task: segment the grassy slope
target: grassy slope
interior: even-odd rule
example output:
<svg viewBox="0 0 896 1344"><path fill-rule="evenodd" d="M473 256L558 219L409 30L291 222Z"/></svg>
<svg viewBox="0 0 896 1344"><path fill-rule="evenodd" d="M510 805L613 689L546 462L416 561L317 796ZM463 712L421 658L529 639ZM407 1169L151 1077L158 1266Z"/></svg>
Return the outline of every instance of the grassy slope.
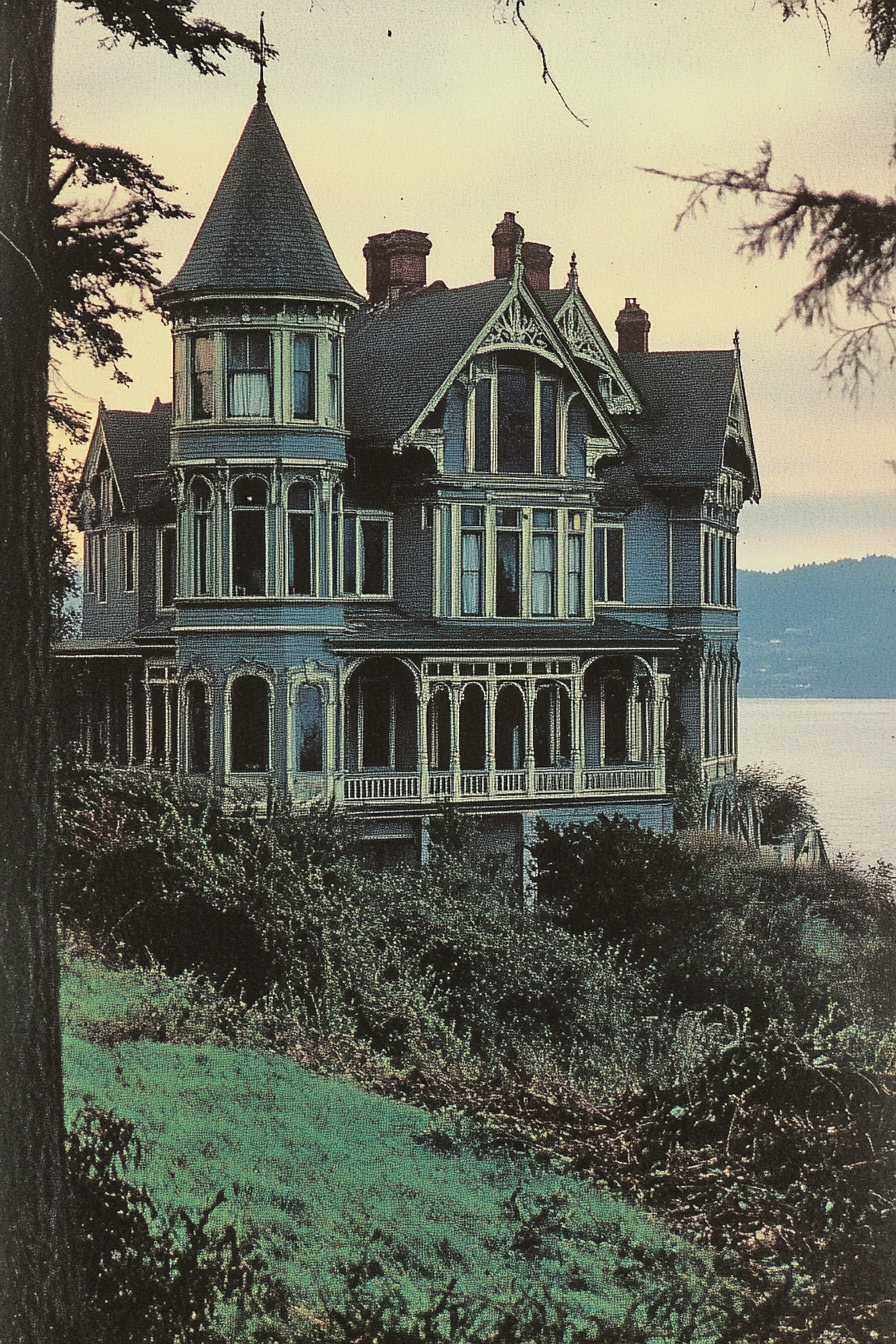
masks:
<svg viewBox="0 0 896 1344"><path fill-rule="evenodd" d="M355 1260L378 1228L377 1253L394 1284L411 1305L423 1309L452 1276L462 1293L497 1305L544 1284L574 1318L621 1318L635 1292L644 1297L643 1284L621 1282L619 1244L627 1239L671 1254L674 1278L704 1277L705 1265L653 1220L590 1185L501 1152L482 1153L461 1142L442 1152L433 1147L431 1116L421 1109L370 1095L345 1081L317 1076L286 1059L258 1051L136 1041L107 1048L73 1035L93 1018L122 1016L148 994L146 977L79 965L66 975L62 989L68 1113L87 1100L133 1120L146 1154L140 1176L160 1204L196 1210L222 1188L229 1198L218 1217L260 1234L275 1267L298 1295L315 1307L339 1300L339 1261ZM546 1206L553 1212L536 1224L531 1221Z"/></svg>

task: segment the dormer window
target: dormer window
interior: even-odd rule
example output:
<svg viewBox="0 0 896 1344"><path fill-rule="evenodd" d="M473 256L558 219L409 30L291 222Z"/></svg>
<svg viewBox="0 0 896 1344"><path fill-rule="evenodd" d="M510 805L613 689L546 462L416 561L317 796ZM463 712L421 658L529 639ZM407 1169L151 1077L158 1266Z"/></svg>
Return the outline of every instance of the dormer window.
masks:
<svg viewBox="0 0 896 1344"><path fill-rule="evenodd" d="M214 340L212 334L195 334L190 339L190 393L191 397L190 414L192 420L204 420L212 418L214 411Z"/></svg>
<svg viewBox="0 0 896 1344"><path fill-rule="evenodd" d="M306 334L296 334L293 339L293 417L299 419L315 419L315 388L314 367L316 350L314 337Z"/></svg>
<svg viewBox="0 0 896 1344"><path fill-rule="evenodd" d="M560 475L565 469L565 458L561 448L561 389L558 371L546 361L522 354L498 356L477 363L472 372L474 383L472 413L469 423L472 440L468 456L468 469L478 472L507 475Z"/></svg>
<svg viewBox="0 0 896 1344"><path fill-rule="evenodd" d="M532 362L529 358L516 361L501 361L498 366L497 387L498 392L497 469L499 473L518 474L532 474L534 470L535 437L534 430L534 395Z"/></svg>
<svg viewBox="0 0 896 1344"><path fill-rule="evenodd" d="M228 415L237 418L265 418L272 416L272 368L270 335L266 332L242 331L227 333L227 385Z"/></svg>

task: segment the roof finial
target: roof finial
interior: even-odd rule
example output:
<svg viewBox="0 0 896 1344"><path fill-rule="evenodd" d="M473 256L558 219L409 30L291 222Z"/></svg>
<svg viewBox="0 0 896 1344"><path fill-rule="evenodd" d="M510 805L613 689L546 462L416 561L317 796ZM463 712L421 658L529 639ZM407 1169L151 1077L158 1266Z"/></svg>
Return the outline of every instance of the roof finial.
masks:
<svg viewBox="0 0 896 1344"><path fill-rule="evenodd" d="M577 289L577 265L576 254L574 251L571 256L569 270L567 280L567 288L573 291Z"/></svg>
<svg viewBox="0 0 896 1344"><path fill-rule="evenodd" d="M739 351L740 349L739 329L735 329L733 340L733 344L735 349Z"/></svg>
<svg viewBox="0 0 896 1344"><path fill-rule="evenodd" d="M266 103L266 90L264 78L264 71L266 66L267 48L264 25L264 11L261 11L259 25L259 55L255 58L260 70L260 75L257 87L257 102Z"/></svg>

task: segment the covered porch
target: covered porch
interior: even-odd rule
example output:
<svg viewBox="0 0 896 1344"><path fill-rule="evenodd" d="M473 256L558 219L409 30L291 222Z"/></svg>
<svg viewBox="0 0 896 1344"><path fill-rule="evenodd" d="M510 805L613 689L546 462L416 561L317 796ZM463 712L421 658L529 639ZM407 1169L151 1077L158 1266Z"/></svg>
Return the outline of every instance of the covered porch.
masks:
<svg viewBox="0 0 896 1344"><path fill-rule="evenodd" d="M375 656L356 658L344 668L342 683L343 729L335 774L336 800L347 805L412 802L455 802L565 796L657 795L665 792L664 745L669 681L658 656L613 653L549 657L485 658L481 661Z"/></svg>

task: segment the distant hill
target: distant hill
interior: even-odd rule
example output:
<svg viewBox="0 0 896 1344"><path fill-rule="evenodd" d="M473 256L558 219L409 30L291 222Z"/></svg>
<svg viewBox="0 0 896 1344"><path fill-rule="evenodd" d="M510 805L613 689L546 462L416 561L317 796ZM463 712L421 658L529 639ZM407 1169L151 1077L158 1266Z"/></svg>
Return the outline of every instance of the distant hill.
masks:
<svg viewBox="0 0 896 1344"><path fill-rule="evenodd" d="M751 697L896 698L896 556L869 556L862 560L846 559L825 564L802 566L776 573L741 571L738 576L738 602L740 609L741 696Z"/></svg>

